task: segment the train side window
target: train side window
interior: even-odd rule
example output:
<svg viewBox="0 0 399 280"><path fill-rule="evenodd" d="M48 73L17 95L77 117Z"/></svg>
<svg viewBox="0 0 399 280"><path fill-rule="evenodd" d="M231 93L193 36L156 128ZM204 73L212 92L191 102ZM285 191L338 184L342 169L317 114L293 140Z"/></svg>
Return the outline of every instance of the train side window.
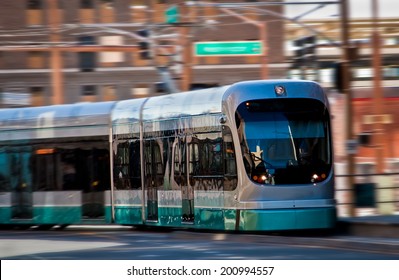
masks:
<svg viewBox="0 0 399 280"><path fill-rule="evenodd" d="M61 148L38 148L33 152L32 161L33 183L35 191L71 190L83 190L84 192L101 191L110 189L109 163L109 153L107 149L97 148L89 146L85 149L65 146Z"/></svg>
<svg viewBox="0 0 399 280"><path fill-rule="evenodd" d="M180 186L187 185L186 174L186 142L182 139L178 139L178 143L176 145L174 152L174 178L175 180Z"/></svg>
<svg viewBox="0 0 399 280"><path fill-rule="evenodd" d="M191 143L189 147L190 151L189 170L190 175L198 175L200 172L199 167L200 169L199 151L199 147L198 143Z"/></svg>
<svg viewBox="0 0 399 280"><path fill-rule="evenodd" d="M114 158L114 184L117 189L137 189L141 188L141 174L140 151L140 143L137 139L135 140L131 140L118 144L117 148L117 152Z"/></svg>
<svg viewBox="0 0 399 280"><path fill-rule="evenodd" d="M224 151L223 155L224 161L224 190L234 190L237 186L237 173L236 158L235 154L234 145L230 128L226 126L223 126L223 139Z"/></svg>
<svg viewBox="0 0 399 280"><path fill-rule="evenodd" d="M237 185L237 172L235 152L230 129L227 127L223 127L222 135L219 133L209 133L198 135L192 138L189 148L189 166L190 184L198 189L212 190L221 190L222 188L227 191L230 191L235 189Z"/></svg>
<svg viewBox="0 0 399 280"><path fill-rule="evenodd" d="M159 144L157 140L147 140L145 144L144 158L145 162L145 171L146 177L150 177L152 179L149 181L153 182L153 187L158 187L163 185L164 176L164 172L162 157Z"/></svg>
<svg viewBox="0 0 399 280"><path fill-rule="evenodd" d="M140 151L140 141L137 140L130 143L129 152L130 150L130 155L129 159L130 165L129 163L130 168L129 172L130 180L130 185L133 189L137 189L141 188L141 172Z"/></svg>
<svg viewBox="0 0 399 280"><path fill-rule="evenodd" d="M191 139L189 146L189 165L188 163L190 181L190 185L195 187L196 189L205 190L222 190L223 172L223 145L221 135L220 133L205 133L203 134L198 134Z"/></svg>
<svg viewBox="0 0 399 280"><path fill-rule="evenodd" d="M33 179L34 191L45 191L58 190L62 189L61 181L60 177L62 172L59 168L60 166L60 160L59 153L53 148L36 148L32 157Z"/></svg>
<svg viewBox="0 0 399 280"><path fill-rule="evenodd" d="M90 146L85 149L81 148L65 149L62 150L62 161L63 183L63 188L68 189L81 190L85 192L96 192L110 189L109 162L109 153L107 149L101 149Z"/></svg>
<svg viewBox="0 0 399 280"><path fill-rule="evenodd" d="M129 178L129 144L128 142L124 142L117 145L117 151L116 155L114 159L115 168L114 169L114 175L115 187L118 189L131 189L131 186Z"/></svg>
<svg viewBox="0 0 399 280"><path fill-rule="evenodd" d="M75 168L76 164L75 156L73 152L73 150L68 150L62 153L62 169L63 189L66 190L74 190L78 189L77 183L76 166Z"/></svg>
<svg viewBox="0 0 399 280"><path fill-rule="evenodd" d="M11 190L10 185L10 176L8 160L7 156L7 152L5 148L4 147L0 147L0 192L7 192Z"/></svg>

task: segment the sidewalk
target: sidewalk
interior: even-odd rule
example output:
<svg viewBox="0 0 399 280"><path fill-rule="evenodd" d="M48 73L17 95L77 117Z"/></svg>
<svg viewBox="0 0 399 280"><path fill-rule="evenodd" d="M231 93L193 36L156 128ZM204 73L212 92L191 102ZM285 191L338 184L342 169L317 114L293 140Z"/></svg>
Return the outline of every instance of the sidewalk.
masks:
<svg viewBox="0 0 399 280"><path fill-rule="evenodd" d="M370 237L393 238L397 238L399 241L399 215L378 215L374 216L348 217L347 218L339 217L338 220L337 229L338 233L352 235L350 236Z"/></svg>

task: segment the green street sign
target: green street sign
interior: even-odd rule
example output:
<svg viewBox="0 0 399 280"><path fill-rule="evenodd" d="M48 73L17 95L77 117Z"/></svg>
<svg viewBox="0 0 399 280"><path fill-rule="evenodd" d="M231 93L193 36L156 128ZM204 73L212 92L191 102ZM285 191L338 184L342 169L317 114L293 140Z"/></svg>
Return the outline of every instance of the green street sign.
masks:
<svg viewBox="0 0 399 280"><path fill-rule="evenodd" d="M178 6L174 5L173 5L165 11L165 15L166 23L177 23L179 20L179 11Z"/></svg>
<svg viewBox="0 0 399 280"><path fill-rule="evenodd" d="M260 41L225 41L223 42L200 42L194 43L194 55L197 56L240 56L263 55L263 43Z"/></svg>

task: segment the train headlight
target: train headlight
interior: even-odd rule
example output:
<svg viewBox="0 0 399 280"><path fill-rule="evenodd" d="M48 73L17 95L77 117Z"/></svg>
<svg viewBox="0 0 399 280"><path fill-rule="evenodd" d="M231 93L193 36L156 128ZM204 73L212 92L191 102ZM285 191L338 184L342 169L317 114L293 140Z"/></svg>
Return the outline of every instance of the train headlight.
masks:
<svg viewBox="0 0 399 280"><path fill-rule="evenodd" d="M311 177L311 181L312 183L316 183L322 181L326 178L326 174L322 173L324 174L319 175L315 173L315 175L314 173Z"/></svg>
<svg viewBox="0 0 399 280"><path fill-rule="evenodd" d="M313 174L312 177L312 181L317 181L319 178L320 177L316 174Z"/></svg>
<svg viewBox="0 0 399 280"><path fill-rule="evenodd" d="M260 178L262 182L265 182L267 180L267 176L266 175L262 175Z"/></svg>
<svg viewBox="0 0 399 280"><path fill-rule="evenodd" d="M268 176L267 178L267 176L263 174L264 175L258 175L260 176L255 175L251 178L256 182L261 183L266 183L267 181Z"/></svg>

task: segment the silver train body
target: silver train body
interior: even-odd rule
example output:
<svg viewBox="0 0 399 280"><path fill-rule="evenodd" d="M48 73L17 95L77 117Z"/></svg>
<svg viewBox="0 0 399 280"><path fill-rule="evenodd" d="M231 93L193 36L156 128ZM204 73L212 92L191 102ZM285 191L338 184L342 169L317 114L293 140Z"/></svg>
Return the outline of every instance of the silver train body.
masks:
<svg viewBox="0 0 399 280"><path fill-rule="evenodd" d="M327 98L318 84L310 81L272 80L241 82L228 86L154 97L113 102L87 103L18 109L5 109L0 111L0 224L45 226L77 224L102 224L145 225L223 230L255 231L334 228L336 219L336 207L334 196L333 158L329 108Z"/></svg>

